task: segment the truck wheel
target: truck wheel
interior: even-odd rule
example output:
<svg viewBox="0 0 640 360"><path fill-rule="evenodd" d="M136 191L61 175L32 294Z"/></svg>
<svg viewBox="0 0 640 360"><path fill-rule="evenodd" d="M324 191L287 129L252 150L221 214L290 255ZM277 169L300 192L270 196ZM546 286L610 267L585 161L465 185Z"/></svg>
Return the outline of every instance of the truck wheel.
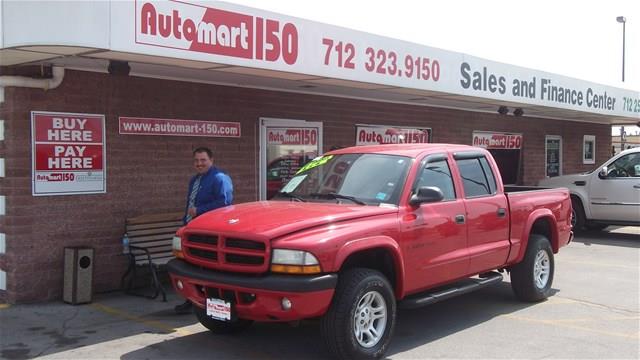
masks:
<svg viewBox="0 0 640 360"><path fill-rule="evenodd" d="M532 302L537 302L545 299L549 296L553 279L554 271L554 259L552 250L548 239L544 236L536 234L532 234L529 238L529 243L523 261L511 268L511 286L517 298L523 301Z"/></svg>
<svg viewBox="0 0 640 360"><path fill-rule="evenodd" d="M370 269L357 268L351 269L340 275L338 285L329 310L321 320L321 332L327 348L333 357L340 359L380 359L385 353L391 340L396 318L396 304L393 290L387 279L380 272Z"/></svg>
<svg viewBox="0 0 640 360"><path fill-rule="evenodd" d="M572 209L572 218L571 223L574 231L579 231L583 230L586 222L586 218L583 206L580 200L576 199L578 198L571 197Z"/></svg>
<svg viewBox="0 0 640 360"><path fill-rule="evenodd" d="M239 332L246 329L252 325L253 321L244 319L238 319L232 322L228 322L216 320L212 318L206 314L206 310L194 305L194 311L200 323L208 329L215 334L230 334Z"/></svg>

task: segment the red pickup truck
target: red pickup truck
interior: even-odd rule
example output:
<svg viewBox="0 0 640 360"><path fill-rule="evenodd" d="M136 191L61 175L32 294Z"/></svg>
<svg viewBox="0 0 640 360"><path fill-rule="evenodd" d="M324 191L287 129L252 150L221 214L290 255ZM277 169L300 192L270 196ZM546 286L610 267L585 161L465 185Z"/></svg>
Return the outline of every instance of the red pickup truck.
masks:
<svg viewBox="0 0 640 360"><path fill-rule="evenodd" d="M314 159L299 170L273 200L239 204L203 214L178 231L173 245L176 258L167 264L176 291L192 302L199 321L213 333L231 333L244 329L254 321L275 322L295 322L303 319L320 318L320 328L328 350L336 359L381 358L389 345L395 325L397 307L415 308L502 281L502 273L508 270L515 297L525 301L540 301L549 296L554 273L554 254L571 241L571 203L568 190L515 187L505 189L493 158L487 150L461 145L437 144L403 144L354 147L333 151Z"/></svg>

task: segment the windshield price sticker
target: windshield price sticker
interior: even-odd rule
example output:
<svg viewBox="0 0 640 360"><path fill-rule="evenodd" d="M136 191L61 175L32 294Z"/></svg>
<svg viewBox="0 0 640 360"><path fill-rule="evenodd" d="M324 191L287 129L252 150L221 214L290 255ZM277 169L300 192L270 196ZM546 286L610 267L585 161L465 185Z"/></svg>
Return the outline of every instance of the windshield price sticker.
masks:
<svg viewBox="0 0 640 360"><path fill-rule="evenodd" d="M231 304L223 300L214 298L207 298L206 307L207 315L215 319L228 321L231 320Z"/></svg>
<svg viewBox="0 0 640 360"><path fill-rule="evenodd" d="M326 155L328 156L324 156L316 158L311 161L301 168L296 174L299 174L315 167L322 165L326 163L331 159L333 158L333 155Z"/></svg>

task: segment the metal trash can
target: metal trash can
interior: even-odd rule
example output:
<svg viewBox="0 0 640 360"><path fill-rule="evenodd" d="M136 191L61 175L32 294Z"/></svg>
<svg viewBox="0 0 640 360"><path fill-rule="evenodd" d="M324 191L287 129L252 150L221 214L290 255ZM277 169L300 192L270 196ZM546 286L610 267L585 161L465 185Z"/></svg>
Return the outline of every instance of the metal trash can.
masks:
<svg viewBox="0 0 640 360"><path fill-rule="evenodd" d="M93 267L94 249L87 247L66 247L64 250L64 274L63 301L74 305L79 304L88 303L92 301L93 286Z"/></svg>

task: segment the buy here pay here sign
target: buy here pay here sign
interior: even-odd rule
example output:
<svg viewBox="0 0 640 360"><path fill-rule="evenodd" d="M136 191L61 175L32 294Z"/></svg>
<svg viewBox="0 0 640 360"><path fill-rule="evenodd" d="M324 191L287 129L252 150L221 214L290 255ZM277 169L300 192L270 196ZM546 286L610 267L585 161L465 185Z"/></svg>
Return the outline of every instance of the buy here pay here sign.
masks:
<svg viewBox="0 0 640 360"><path fill-rule="evenodd" d="M31 115L32 135L32 192L33 196L83 194L106 193L105 122L104 115L67 113L41 112L33 111Z"/></svg>

